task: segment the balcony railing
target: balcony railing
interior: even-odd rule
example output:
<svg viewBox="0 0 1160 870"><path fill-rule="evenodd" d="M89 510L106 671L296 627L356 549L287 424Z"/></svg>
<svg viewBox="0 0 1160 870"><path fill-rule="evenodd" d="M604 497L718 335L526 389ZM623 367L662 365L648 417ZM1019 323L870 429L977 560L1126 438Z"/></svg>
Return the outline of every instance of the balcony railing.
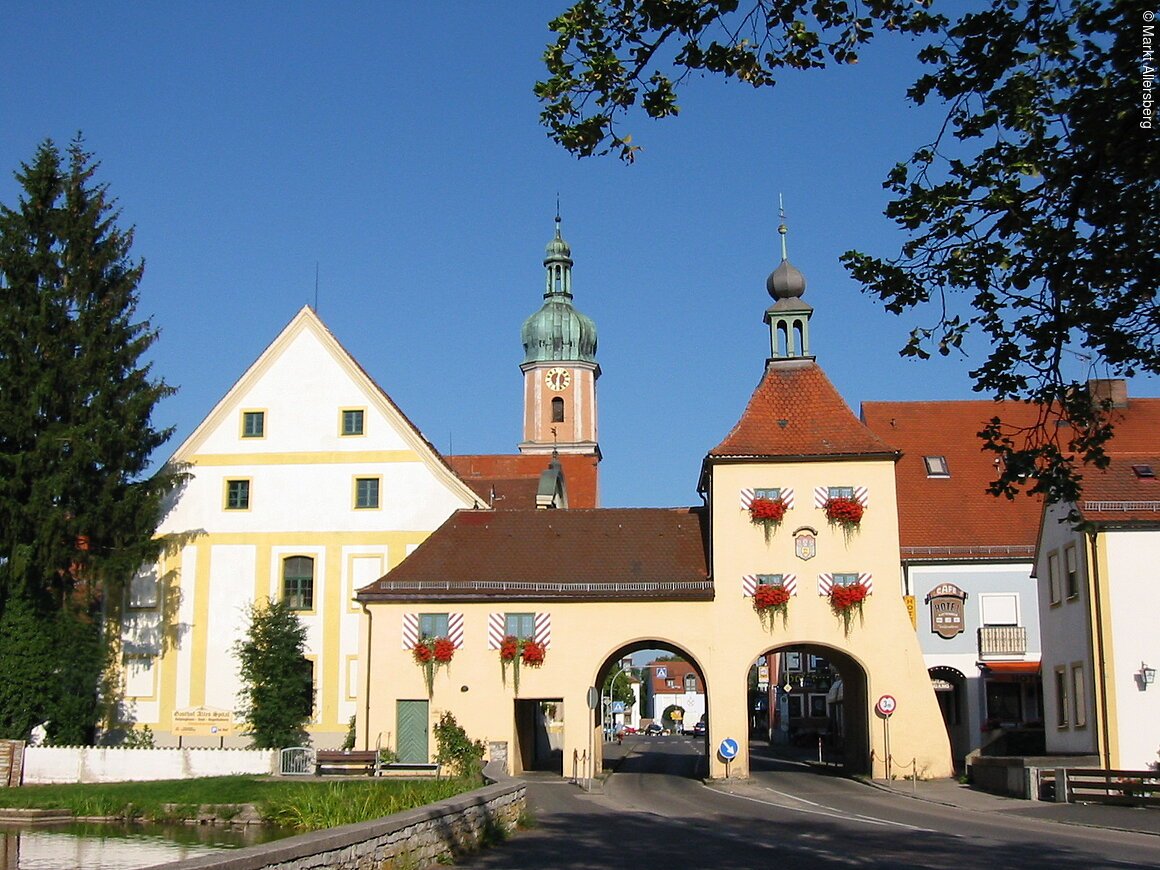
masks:
<svg viewBox="0 0 1160 870"><path fill-rule="evenodd" d="M978 645L980 657L995 656L1025 655L1027 650L1026 628L1022 626L983 626L978 629Z"/></svg>

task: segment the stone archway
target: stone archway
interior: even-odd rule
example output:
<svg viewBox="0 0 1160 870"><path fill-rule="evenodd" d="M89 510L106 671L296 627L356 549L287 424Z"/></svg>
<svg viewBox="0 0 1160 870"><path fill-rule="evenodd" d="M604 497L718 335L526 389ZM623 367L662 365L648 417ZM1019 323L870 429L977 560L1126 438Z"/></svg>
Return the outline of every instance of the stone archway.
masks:
<svg viewBox="0 0 1160 870"><path fill-rule="evenodd" d="M965 768L965 758L971 748L971 740L968 689L968 681L966 676L956 668L948 666L936 666L928 669L931 681L951 746L952 758L956 772L962 772Z"/></svg>

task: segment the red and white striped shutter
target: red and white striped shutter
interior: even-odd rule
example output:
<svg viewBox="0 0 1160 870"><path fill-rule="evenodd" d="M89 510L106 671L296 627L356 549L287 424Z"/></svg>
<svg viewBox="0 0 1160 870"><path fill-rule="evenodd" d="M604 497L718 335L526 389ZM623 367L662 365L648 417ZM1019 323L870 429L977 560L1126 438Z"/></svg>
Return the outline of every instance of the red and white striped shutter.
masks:
<svg viewBox="0 0 1160 870"><path fill-rule="evenodd" d="M755 490L751 488L745 488L740 491L740 508L747 511L750 507L755 496Z"/></svg>
<svg viewBox="0 0 1160 870"><path fill-rule="evenodd" d="M418 642L419 638L419 613L404 613L402 620L402 649L413 649Z"/></svg>
<svg viewBox="0 0 1160 870"><path fill-rule="evenodd" d="M534 622L534 640L542 645L546 648L550 647L551 641L551 615L547 612L536 612Z"/></svg>
<svg viewBox="0 0 1160 870"><path fill-rule="evenodd" d="M854 497L862 505L863 509L868 507L868 487L854 487Z"/></svg>
<svg viewBox="0 0 1160 870"><path fill-rule="evenodd" d="M743 597L752 597L755 593L756 588L758 584L758 580L756 575L744 575L741 580Z"/></svg>
<svg viewBox="0 0 1160 870"><path fill-rule="evenodd" d="M488 617L488 650L498 650L502 647L502 642L505 636L505 627L506 621L504 612L499 613L491 612Z"/></svg>
<svg viewBox="0 0 1160 870"><path fill-rule="evenodd" d="M868 573L860 573L858 576L858 581L866 590L866 594L873 594L873 585L872 574Z"/></svg>
<svg viewBox="0 0 1160 870"><path fill-rule="evenodd" d="M828 596L833 586L833 574L831 573L818 574L818 592L819 596Z"/></svg>
<svg viewBox="0 0 1160 870"><path fill-rule="evenodd" d="M449 613L448 618L448 637L454 644L456 649L462 648L464 640L464 614L460 613Z"/></svg>
<svg viewBox="0 0 1160 870"><path fill-rule="evenodd" d="M795 574L783 574L783 586L791 596L797 596L797 578Z"/></svg>
<svg viewBox="0 0 1160 870"><path fill-rule="evenodd" d="M829 488L825 486L820 486L815 488L814 493L814 504L815 508L824 508L826 502L828 498Z"/></svg>
<svg viewBox="0 0 1160 870"><path fill-rule="evenodd" d="M795 494L793 488L782 488L779 495L785 504L787 509L793 509L795 505Z"/></svg>

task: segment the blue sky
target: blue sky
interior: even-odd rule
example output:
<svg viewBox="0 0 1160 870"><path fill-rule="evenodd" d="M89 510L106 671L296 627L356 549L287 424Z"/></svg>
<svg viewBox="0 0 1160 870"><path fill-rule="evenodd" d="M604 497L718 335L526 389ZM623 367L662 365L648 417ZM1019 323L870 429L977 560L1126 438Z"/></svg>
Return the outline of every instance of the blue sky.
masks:
<svg viewBox="0 0 1160 870"><path fill-rule="evenodd" d="M916 72L912 47L902 38L884 42L853 68L789 75L771 92L705 78L681 97L682 117L666 122L633 121L634 141L646 150L632 168L612 158L577 161L546 139L532 90L549 36L546 23L564 2L106 3L0 0L0 202L13 206L18 192L10 173L48 136L64 144L80 129L136 236L134 253L147 261L140 308L163 331L154 353L155 371L181 391L159 407L157 424L175 426L175 449L303 304L314 302L317 267L319 313L332 331L442 452L513 452L521 436L520 325L541 303L544 246L551 237L557 195L574 260L575 305L597 322L603 502L609 506L693 505L700 459L728 433L760 377L767 352L765 277L779 262L777 199L785 196L791 259L807 276L813 351L852 409L862 401L973 398L967 373L979 359L902 360L897 354L912 326L931 320L930 311L900 319L884 312L847 277L837 257L848 248L891 254L902 238L881 214L887 198L880 184L891 166L937 131L938 113L908 106L903 93ZM1133 394L1157 394L1154 380L1132 384Z"/></svg>

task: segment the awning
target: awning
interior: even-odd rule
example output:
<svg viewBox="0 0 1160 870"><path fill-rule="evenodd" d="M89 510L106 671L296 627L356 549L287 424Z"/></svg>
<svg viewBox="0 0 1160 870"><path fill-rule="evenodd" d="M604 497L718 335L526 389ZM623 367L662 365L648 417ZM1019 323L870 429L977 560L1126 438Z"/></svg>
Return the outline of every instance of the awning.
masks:
<svg viewBox="0 0 1160 870"><path fill-rule="evenodd" d="M1040 662L1036 661L992 661L990 662L979 662L979 667L986 672L990 672L995 674L1030 675L1038 674L1040 670Z"/></svg>

